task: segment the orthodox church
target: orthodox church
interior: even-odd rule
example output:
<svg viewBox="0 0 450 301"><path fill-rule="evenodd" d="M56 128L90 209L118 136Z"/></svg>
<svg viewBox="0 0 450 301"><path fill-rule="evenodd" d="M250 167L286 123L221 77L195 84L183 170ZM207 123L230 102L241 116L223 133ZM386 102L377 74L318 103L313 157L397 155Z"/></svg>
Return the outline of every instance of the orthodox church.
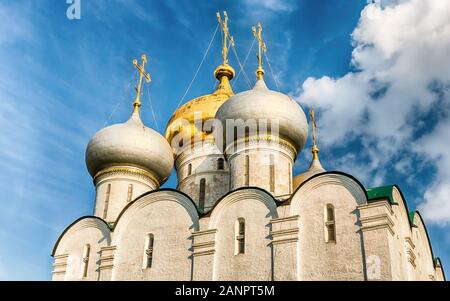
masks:
<svg viewBox="0 0 450 301"><path fill-rule="evenodd" d="M96 189L96 195L93 215L80 217L65 229L56 242L52 254L54 260L52 280L84 280L93 281L128 280L446 280L440 260L434 255L423 219L418 211L410 212L400 188L394 185L366 189L354 176L338 171L326 171L319 160L319 149L316 142L316 124L313 108L309 113L312 136L312 160L308 169L297 175L293 175L293 165L303 149L309 132L308 120L301 106L288 95L269 89L265 82L262 56L266 50L260 24L252 29L258 44L256 82L252 89L235 94L230 85L236 71L228 64L227 51L234 43L228 29L228 18L225 12L223 19L218 15L222 38L222 63L213 71L218 84L213 92L189 101L175 111L167 125L165 137L145 125L140 118L141 94L142 85L151 79L145 68L147 60L144 54L141 62L132 61L140 76L132 115L126 122L103 128L93 136L86 149L86 164ZM160 188L174 168L177 175L177 189Z"/></svg>

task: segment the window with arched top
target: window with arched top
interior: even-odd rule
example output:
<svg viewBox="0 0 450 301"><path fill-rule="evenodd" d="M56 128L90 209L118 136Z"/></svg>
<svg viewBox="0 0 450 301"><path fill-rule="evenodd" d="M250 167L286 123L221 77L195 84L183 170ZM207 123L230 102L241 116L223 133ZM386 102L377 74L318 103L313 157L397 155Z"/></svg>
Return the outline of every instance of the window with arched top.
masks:
<svg viewBox="0 0 450 301"><path fill-rule="evenodd" d="M328 203L325 207L325 241L328 243L335 243L336 241L336 234L335 213L335 209L333 205Z"/></svg>
<svg viewBox="0 0 450 301"><path fill-rule="evenodd" d="M133 184L129 184L128 186L127 197L127 202L131 202L132 198L133 190Z"/></svg>
<svg viewBox="0 0 450 301"><path fill-rule="evenodd" d="M275 172L274 159L274 155L272 154L270 154L270 192L274 192L275 190Z"/></svg>
<svg viewBox="0 0 450 301"><path fill-rule="evenodd" d="M241 254L245 254L245 222L244 218L238 218L236 222L235 229L235 255Z"/></svg>
<svg viewBox="0 0 450 301"><path fill-rule="evenodd" d="M245 184L243 185L248 186L249 186L249 163L250 165L249 160L249 155L246 155L245 158Z"/></svg>
<svg viewBox="0 0 450 301"><path fill-rule="evenodd" d="M82 262L82 278L86 278L88 275L89 258L90 252L90 245L88 244L86 244L83 249Z"/></svg>
<svg viewBox="0 0 450 301"><path fill-rule="evenodd" d="M152 267L153 256L154 250L154 236L152 233L148 233L145 238L143 262L143 269L150 268Z"/></svg>
<svg viewBox="0 0 450 301"><path fill-rule="evenodd" d="M187 171L187 176L190 176L192 173L192 164L188 164Z"/></svg>
<svg viewBox="0 0 450 301"><path fill-rule="evenodd" d="M110 197L111 191L111 186L110 182L107 186L105 197L103 212L103 219L105 219L107 218L107 214L108 210Z"/></svg>
<svg viewBox="0 0 450 301"><path fill-rule="evenodd" d="M223 158L219 158L217 162L218 168L218 170L224 170L224 160Z"/></svg>
<svg viewBox="0 0 450 301"><path fill-rule="evenodd" d="M199 208L203 210L204 208L205 203L206 185L206 179L204 178L203 177L200 181L199 199Z"/></svg>

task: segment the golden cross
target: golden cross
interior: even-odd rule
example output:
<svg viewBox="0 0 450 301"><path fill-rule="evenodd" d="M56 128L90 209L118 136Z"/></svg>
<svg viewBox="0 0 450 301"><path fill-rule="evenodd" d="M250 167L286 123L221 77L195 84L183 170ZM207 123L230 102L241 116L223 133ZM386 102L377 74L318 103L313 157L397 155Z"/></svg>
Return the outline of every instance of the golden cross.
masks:
<svg viewBox="0 0 450 301"><path fill-rule="evenodd" d="M255 26L252 27L252 31L255 37L258 41L258 52L257 56L258 62L258 67L256 71L256 74L258 79L262 79L265 72L263 68L262 67L262 52L267 52L267 48L265 43L262 39L262 26L260 22L258 22L258 26L257 30Z"/></svg>
<svg viewBox="0 0 450 301"><path fill-rule="evenodd" d="M309 115L310 117L312 128L312 136L313 144L312 148L313 158L314 160L318 160L318 156L319 148L317 147L316 140L316 134L317 126L315 116L314 108L313 105L310 109Z"/></svg>
<svg viewBox="0 0 450 301"><path fill-rule="evenodd" d="M219 12L216 13L218 20L222 30L223 42L222 56L224 65L229 63L228 62L227 56L228 50L227 41L229 40L230 45L234 47L234 38L230 35L228 25L228 16L226 11L224 11L223 14L223 22Z"/></svg>
<svg viewBox="0 0 450 301"><path fill-rule="evenodd" d="M136 112L138 112L141 105L140 97L141 95L143 78L146 78L145 79L148 84L151 80L150 74L149 73L145 71L145 64L148 62L145 54L144 53L141 57L142 61L141 65L138 64L138 60L136 59L133 60L133 64L135 68L139 71L140 75L138 84L136 88L137 95L133 104L135 113Z"/></svg>

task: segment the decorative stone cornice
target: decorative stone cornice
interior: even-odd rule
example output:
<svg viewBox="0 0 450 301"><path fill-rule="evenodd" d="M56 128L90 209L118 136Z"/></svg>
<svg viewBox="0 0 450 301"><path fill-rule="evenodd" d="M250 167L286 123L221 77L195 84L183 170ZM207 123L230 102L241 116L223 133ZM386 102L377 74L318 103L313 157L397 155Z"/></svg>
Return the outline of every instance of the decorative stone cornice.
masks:
<svg viewBox="0 0 450 301"><path fill-rule="evenodd" d="M66 272L67 266L67 262L69 255L67 254L62 254L60 255L55 255L54 257L54 261L52 274L63 274Z"/></svg>
<svg viewBox="0 0 450 301"><path fill-rule="evenodd" d="M385 228L388 229L391 234L394 235L394 228L393 230L394 223L388 214L380 214L376 215L370 216L360 218L361 224L361 230L363 231L367 231L381 229Z"/></svg>
<svg viewBox="0 0 450 301"><path fill-rule="evenodd" d="M114 266L113 261L114 263L114 258L115 252L117 249L117 247L115 246L108 246L106 247L102 247L101 249L100 262L99 269L101 270L112 269Z"/></svg>
<svg viewBox="0 0 450 301"><path fill-rule="evenodd" d="M195 257L209 255L211 255L215 253L215 241L217 230L218 229L209 229L211 230L206 230L194 232L192 234L193 241L192 248L193 251L192 256Z"/></svg>
<svg viewBox="0 0 450 301"><path fill-rule="evenodd" d="M286 140L280 138L276 136L268 135L257 135L259 136L254 136L238 139L231 143L226 147L224 152L226 155L228 160L237 154L243 151L247 150L251 148L260 148L267 147L271 149L275 146L284 150L290 156L292 160L297 157L297 151L293 144Z"/></svg>
<svg viewBox="0 0 450 301"><path fill-rule="evenodd" d="M270 221L271 227L270 235L272 239L271 243L272 245L290 243L298 241L299 237L299 231L298 222L299 216L295 215L286 217L273 219Z"/></svg>
<svg viewBox="0 0 450 301"><path fill-rule="evenodd" d="M145 181L148 182L148 181L152 182L154 186L159 186L160 180L153 174L148 171L136 167L126 166L119 166L115 167L112 167L104 169L97 173L94 177L94 184L96 185L105 178L113 176L131 176L140 178Z"/></svg>

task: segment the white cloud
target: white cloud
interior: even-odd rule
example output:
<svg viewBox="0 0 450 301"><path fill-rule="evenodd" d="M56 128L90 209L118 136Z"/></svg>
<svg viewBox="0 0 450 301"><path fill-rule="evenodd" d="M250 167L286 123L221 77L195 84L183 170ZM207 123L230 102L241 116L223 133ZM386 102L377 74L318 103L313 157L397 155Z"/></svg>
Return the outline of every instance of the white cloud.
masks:
<svg viewBox="0 0 450 301"><path fill-rule="evenodd" d="M321 109L320 123L323 143L327 145L344 145L355 138L359 138L369 159L369 164L365 164L367 174L375 175L370 184L382 183L384 176L383 170L394 164L397 159L407 152L416 152L429 159L437 168L438 178L424 194L424 202L421 207L426 217L437 222L450 222L450 206L446 205L450 187L450 149L444 145L450 142L448 134L450 124L448 120L450 97L448 90L450 86L450 2L446 0L405 0L387 2L380 4L368 4L362 12L359 23L352 35L354 46L352 57L352 65L358 70L336 79L326 77L318 78L309 78L304 82L298 98L301 103L313 104ZM441 117L436 127L424 123L430 121L422 116L434 112ZM432 128L430 132L418 142L416 135L426 127ZM430 148L437 151L430 152Z"/></svg>

